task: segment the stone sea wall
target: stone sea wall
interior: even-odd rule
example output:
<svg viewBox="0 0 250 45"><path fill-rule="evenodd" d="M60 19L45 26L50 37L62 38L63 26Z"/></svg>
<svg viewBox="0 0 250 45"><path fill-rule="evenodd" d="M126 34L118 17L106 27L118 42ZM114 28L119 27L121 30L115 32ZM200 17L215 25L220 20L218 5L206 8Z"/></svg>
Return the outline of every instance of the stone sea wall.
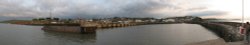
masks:
<svg viewBox="0 0 250 45"><path fill-rule="evenodd" d="M63 32L74 33L95 33L97 28L98 27L87 27L75 26L71 26L63 25L65 26L61 25L58 26L52 25L48 26L45 26L41 29L47 31Z"/></svg>
<svg viewBox="0 0 250 45"><path fill-rule="evenodd" d="M239 29L238 31L239 27L238 29L237 24L240 24L238 23L200 23L200 25L201 25L215 33L220 37L222 38L227 42L232 42L239 41L243 40L243 36L238 33Z"/></svg>
<svg viewBox="0 0 250 45"><path fill-rule="evenodd" d="M43 30L47 31L51 31L62 32L68 32L73 33L71 32L76 33L81 33L81 27L79 26L45 26L44 25Z"/></svg>

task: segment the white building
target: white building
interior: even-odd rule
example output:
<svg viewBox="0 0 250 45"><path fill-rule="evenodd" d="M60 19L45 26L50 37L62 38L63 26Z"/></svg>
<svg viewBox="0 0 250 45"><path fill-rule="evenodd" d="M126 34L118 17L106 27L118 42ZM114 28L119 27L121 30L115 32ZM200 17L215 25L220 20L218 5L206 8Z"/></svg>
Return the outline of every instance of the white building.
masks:
<svg viewBox="0 0 250 45"><path fill-rule="evenodd" d="M156 22L156 20L151 19L150 22Z"/></svg>
<svg viewBox="0 0 250 45"><path fill-rule="evenodd" d="M165 22L175 22L175 19L164 19L166 20L162 20Z"/></svg>
<svg viewBox="0 0 250 45"><path fill-rule="evenodd" d="M135 22L144 22L141 20L135 20Z"/></svg>

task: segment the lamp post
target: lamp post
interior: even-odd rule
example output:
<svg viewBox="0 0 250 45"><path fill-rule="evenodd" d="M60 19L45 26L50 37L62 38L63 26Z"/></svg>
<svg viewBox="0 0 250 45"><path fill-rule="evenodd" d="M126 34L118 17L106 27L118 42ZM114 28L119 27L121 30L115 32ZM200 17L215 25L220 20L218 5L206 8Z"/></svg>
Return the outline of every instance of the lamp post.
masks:
<svg viewBox="0 0 250 45"><path fill-rule="evenodd" d="M244 12L246 12L244 11L244 0L242 0L242 25L244 27L245 20L244 20L245 17L244 17ZM244 42L249 42L247 41L248 39L247 39L247 29L245 29L244 34L246 34L244 35L244 40L243 40ZM245 28L247 28L245 27Z"/></svg>
<svg viewBox="0 0 250 45"><path fill-rule="evenodd" d="M242 0L242 25L244 25L244 17L245 19L244 14L244 0Z"/></svg>

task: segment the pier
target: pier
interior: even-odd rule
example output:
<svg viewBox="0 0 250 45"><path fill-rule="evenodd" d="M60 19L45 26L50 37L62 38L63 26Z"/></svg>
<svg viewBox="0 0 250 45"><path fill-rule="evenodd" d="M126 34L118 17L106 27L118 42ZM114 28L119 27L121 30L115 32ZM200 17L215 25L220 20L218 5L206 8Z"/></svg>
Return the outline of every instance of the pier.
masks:
<svg viewBox="0 0 250 45"><path fill-rule="evenodd" d="M41 29L48 31L64 32L75 33L95 33L96 31L94 30L98 29L113 28L121 27L134 26L141 25L156 24L163 24L161 23L126 23L128 24L122 23L102 23L98 22L100 23L96 22L80 22L82 23L68 24L45 24L45 26ZM164 23L167 24L169 23Z"/></svg>

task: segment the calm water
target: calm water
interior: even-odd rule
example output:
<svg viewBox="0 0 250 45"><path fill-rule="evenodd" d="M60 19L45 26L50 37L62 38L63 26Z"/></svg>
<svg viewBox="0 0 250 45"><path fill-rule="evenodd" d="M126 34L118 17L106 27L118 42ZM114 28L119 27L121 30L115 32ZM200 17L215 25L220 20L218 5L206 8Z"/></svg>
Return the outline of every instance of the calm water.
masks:
<svg viewBox="0 0 250 45"><path fill-rule="evenodd" d="M153 25L149 25L135 26L119 28L101 29L99 31L98 29L96 34L78 34L70 33L50 32L41 30L42 26L28 26L22 25L4 24L0 24L0 45L183 45L189 43L204 41L213 39L217 39L218 37L203 27L199 25L193 24L169 24Z"/></svg>

